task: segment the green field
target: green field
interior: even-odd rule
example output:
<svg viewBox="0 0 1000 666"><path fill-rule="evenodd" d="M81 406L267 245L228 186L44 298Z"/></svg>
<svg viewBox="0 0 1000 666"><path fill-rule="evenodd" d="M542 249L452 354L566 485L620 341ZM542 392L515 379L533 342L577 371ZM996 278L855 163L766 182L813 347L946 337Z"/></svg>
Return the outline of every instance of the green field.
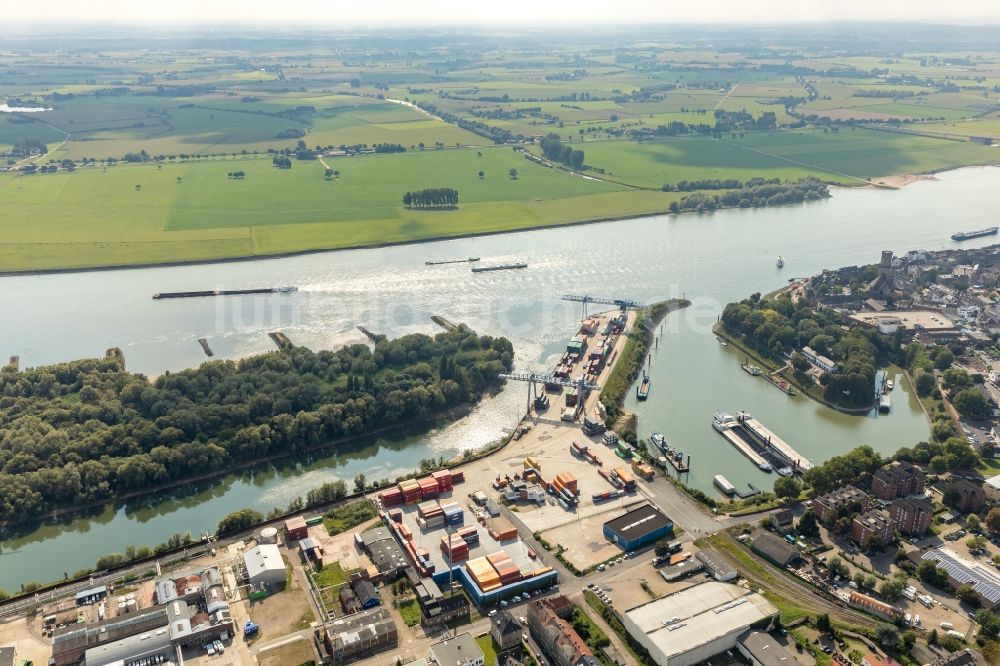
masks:
<svg viewBox="0 0 1000 666"><path fill-rule="evenodd" d="M997 162L992 150L966 137L1000 135L1000 52L912 53L913 35L865 39L864 48L836 48L799 33L741 35L699 34L661 38L580 34L556 39L535 35L512 41L508 35L483 32L458 40L447 34L408 34L403 42L362 35L270 34L265 31L221 49L165 37L153 47L139 34L97 47L89 36L66 36L58 49L14 35L0 65L0 102L52 108L42 113L0 117L0 167L60 166L57 174L0 173L0 272L211 260L365 246L496 232L661 212L684 194L657 191L682 180L817 177L835 184L862 184L875 177ZM534 164L510 147L541 153L536 139L551 133L585 153L586 172L575 174ZM461 200L456 210L406 210L400 196L410 189L455 187ZM26 156L18 148L35 138L53 152ZM280 170L270 164L273 154L291 155L292 169ZM407 152L373 154L375 144L403 145ZM779 129L761 131L764 116L773 113ZM665 136L670 123L682 123L688 134ZM432 103L444 120L409 105ZM297 159L311 149L323 154L323 160ZM143 164L123 164L143 152ZM781 52L756 45L781 43ZM327 179L326 166L340 173Z"/></svg>

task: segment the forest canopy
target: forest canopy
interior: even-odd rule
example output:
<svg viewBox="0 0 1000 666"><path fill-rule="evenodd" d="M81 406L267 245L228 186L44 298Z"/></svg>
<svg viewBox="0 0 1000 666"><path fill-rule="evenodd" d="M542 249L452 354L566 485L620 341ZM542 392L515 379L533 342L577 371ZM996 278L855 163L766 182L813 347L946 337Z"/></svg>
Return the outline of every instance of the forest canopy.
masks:
<svg viewBox="0 0 1000 666"><path fill-rule="evenodd" d="M476 399L499 383L497 374L512 367L513 349L509 339L478 335L464 327L434 336L414 334L391 340L380 338L373 348L359 344L332 351L315 352L301 346L235 361L214 361L178 373L165 373L151 383L146 376L127 372L116 359L86 359L18 372L9 366L0 371L0 521L13 523L32 520L53 509L110 500L123 494L148 491L189 478L210 476L257 459L303 451L339 438L361 435L383 428L433 416L449 408Z"/></svg>

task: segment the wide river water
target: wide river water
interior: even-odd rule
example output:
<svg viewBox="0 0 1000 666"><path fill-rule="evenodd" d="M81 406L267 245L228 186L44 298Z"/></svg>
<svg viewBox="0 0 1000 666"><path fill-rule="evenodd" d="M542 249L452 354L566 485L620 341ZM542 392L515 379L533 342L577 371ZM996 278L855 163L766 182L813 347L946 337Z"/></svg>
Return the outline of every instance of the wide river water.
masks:
<svg viewBox="0 0 1000 666"><path fill-rule="evenodd" d="M233 358L273 350L267 331L283 330L294 343L318 349L365 341L356 326L392 336L418 331L434 333L432 314L513 340L519 369L545 371L576 330L581 306L559 300L564 293L652 301L685 295L694 305L668 318L651 363L652 390L648 402L637 406L642 436L658 430L693 459L690 484L713 493L712 476L722 473L738 487L749 481L768 489L773 479L757 470L710 427L713 412L746 409L815 463L864 443L886 453L927 438L928 427L916 401L899 385L893 394L893 413L881 416L845 416L802 397L791 398L739 369L740 354L719 344L709 330L727 302L781 287L788 279L846 265L878 262L880 250L938 249L959 245L948 239L951 233L994 225L995 193L1000 187L1000 168L968 168L939 175L940 180L916 182L903 190L837 189L829 200L780 208L724 211L709 215L662 216L469 239L231 263L0 278L0 358L19 354L23 368L101 354L112 345L122 348L129 370L154 375L199 364L206 359L196 340L206 337L217 358ZM488 443L516 424L525 400L526 386L514 383L480 405L469 417L423 435L405 432L356 444L312 459L274 465L43 526L0 542L0 587L15 591L25 580L51 580L93 564L99 555L133 545L161 543L173 532L212 530L223 515L245 506L267 511L328 480L392 476L415 467L422 457L449 455ZM153 301L155 292L268 286L297 285L297 294ZM425 266L424 261L482 256L481 265L522 260L530 265L526 270L471 274L468 264ZM969 247L990 244L996 236L961 243ZM774 265L777 254L786 258L783 270Z"/></svg>

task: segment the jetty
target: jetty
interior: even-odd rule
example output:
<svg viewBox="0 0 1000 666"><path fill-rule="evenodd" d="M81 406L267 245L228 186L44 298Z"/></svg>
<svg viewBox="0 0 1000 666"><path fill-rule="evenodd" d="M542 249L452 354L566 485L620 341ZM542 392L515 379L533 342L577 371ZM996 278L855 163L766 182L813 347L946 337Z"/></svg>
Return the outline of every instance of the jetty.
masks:
<svg viewBox="0 0 1000 666"><path fill-rule="evenodd" d="M438 315L434 315L430 318L433 322L442 328L447 331L452 331L457 329L458 325L443 317Z"/></svg>
<svg viewBox="0 0 1000 666"><path fill-rule="evenodd" d="M425 265L432 266L437 265L441 265L461 263L472 263L480 261L480 257L471 257L464 259L447 260L439 261L425 261Z"/></svg>
<svg viewBox="0 0 1000 666"><path fill-rule="evenodd" d="M258 294L283 293L290 293L297 292L298 288L294 286L282 286L278 287L223 290L206 290L156 293L152 296L153 300L184 298L222 296Z"/></svg>
<svg viewBox="0 0 1000 666"><path fill-rule="evenodd" d="M293 346L289 338L283 333L279 331L269 332L268 335L280 350L284 350Z"/></svg>
<svg viewBox="0 0 1000 666"><path fill-rule="evenodd" d="M202 348L206 356L210 357L214 356L214 353L209 346L208 342L206 338L199 338L198 342Z"/></svg>
<svg viewBox="0 0 1000 666"><path fill-rule="evenodd" d="M521 262L516 263L504 264L489 266L474 267L470 269L474 273L519 269L527 268L528 264Z"/></svg>
<svg viewBox="0 0 1000 666"><path fill-rule="evenodd" d="M791 468L793 472L804 472L812 468L813 464L782 439L767 428L759 421L747 412L739 412L736 418L740 425L753 437L767 449L776 455Z"/></svg>
<svg viewBox="0 0 1000 666"><path fill-rule="evenodd" d="M372 332L364 326L358 325L360 326L355 327L363 334L372 342L378 342L379 338L383 338L386 336L380 336Z"/></svg>

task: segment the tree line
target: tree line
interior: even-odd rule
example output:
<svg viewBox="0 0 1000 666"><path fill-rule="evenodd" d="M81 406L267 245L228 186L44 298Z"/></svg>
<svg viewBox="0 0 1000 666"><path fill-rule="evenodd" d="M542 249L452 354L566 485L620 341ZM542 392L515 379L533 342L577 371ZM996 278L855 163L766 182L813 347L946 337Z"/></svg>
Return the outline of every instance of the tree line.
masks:
<svg viewBox="0 0 1000 666"><path fill-rule="evenodd" d="M748 184L741 188L712 195L697 192L669 204L670 213L678 213L687 211L708 212L721 208L743 208L773 206L817 200L829 197L829 187L818 179L811 177L787 183L773 183L774 179L761 184Z"/></svg>
<svg viewBox="0 0 1000 666"><path fill-rule="evenodd" d="M578 170L583 167L585 156L584 151L576 149L562 143L558 134L550 133L540 141L540 146L544 156L550 160L564 164Z"/></svg>
<svg viewBox="0 0 1000 666"><path fill-rule="evenodd" d="M681 192L688 192L702 190L712 190L735 189L758 187L764 185L773 185L782 183L778 177L769 179L758 177L754 177L745 182L735 179L705 179L689 181L684 179L674 184L665 184L661 187L661 191L668 192L676 191Z"/></svg>
<svg viewBox="0 0 1000 666"><path fill-rule="evenodd" d="M385 153L403 153L407 151L406 147L400 144L382 143L374 144L374 152L378 154Z"/></svg>
<svg viewBox="0 0 1000 666"><path fill-rule="evenodd" d="M429 417L478 397L498 384L497 374L512 368L513 348L508 339L480 336L462 327L433 337L416 333L393 340L380 339L373 348L358 344L335 351L314 352L301 346L235 361L214 361L177 373L166 373L151 383L145 376L126 372L115 359L86 359L18 372L9 366L0 370L0 522L29 522L53 509L105 501L127 493L152 491L170 483L224 473L236 466L273 456L301 452L331 441Z"/></svg>
<svg viewBox="0 0 1000 666"><path fill-rule="evenodd" d="M404 194L402 198L402 202L406 208L453 208L457 207L458 201L458 190L451 188L431 188L414 191L409 191Z"/></svg>

